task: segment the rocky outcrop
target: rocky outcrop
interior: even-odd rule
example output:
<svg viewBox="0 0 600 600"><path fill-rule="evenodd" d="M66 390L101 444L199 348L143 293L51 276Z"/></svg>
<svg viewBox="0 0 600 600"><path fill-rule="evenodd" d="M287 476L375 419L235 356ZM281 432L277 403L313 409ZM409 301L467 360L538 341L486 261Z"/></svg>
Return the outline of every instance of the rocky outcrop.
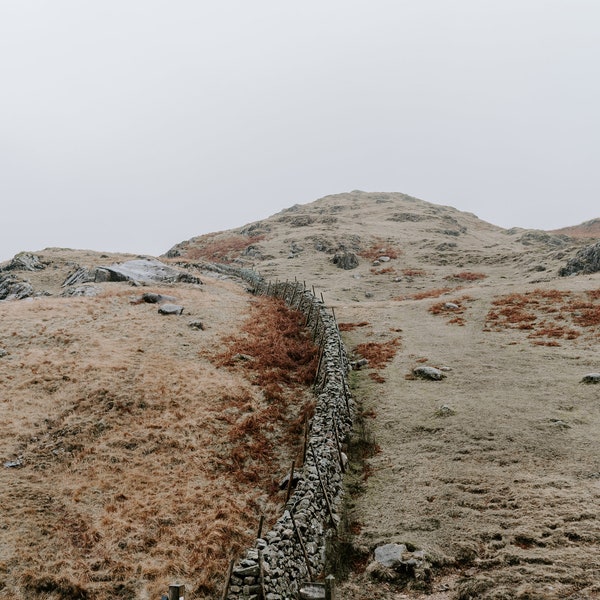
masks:
<svg viewBox="0 0 600 600"><path fill-rule="evenodd" d="M186 283L201 284L200 279L190 274L165 264L155 258L142 258L120 263L116 263L108 266L90 267L77 267L63 282L62 287L67 287L84 283L97 282L108 282L129 281L135 284L168 283L182 282Z"/></svg>
<svg viewBox="0 0 600 600"><path fill-rule="evenodd" d="M350 270L358 267L359 263L358 257L352 252L338 252L333 256L332 262L339 268L346 270Z"/></svg>
<svg viewBox="0 0 600 600"><path fill-rule="evenodd" d="M18 254L12 259L8 265L1 269L3 271L33 271L42 270L47 266L40 259L38 256L30 253L23 252Z"/></svg>
<svg viewBox="0 0 600 600"><path fill-rule="evenodd" d="M26 298L32 296L34 292L33 288L30 283L24 280L21 280L11 274L4 275L0 274L0 300L17 300Z"/></svg>
<svg viewBox="0 0 600 600"><path fill-rule="evenodd" d="M565 266L559 270L559 276L567 276L581 274L590 274L600 271L600 242L587 246L579 250L574 258L570 259Z"/></svg>

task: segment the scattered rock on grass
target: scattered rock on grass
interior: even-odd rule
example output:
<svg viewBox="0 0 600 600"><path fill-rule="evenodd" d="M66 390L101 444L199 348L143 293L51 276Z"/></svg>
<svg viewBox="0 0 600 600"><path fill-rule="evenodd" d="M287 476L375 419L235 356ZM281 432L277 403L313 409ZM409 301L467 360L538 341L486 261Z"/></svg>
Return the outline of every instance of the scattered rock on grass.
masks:
<svg viewBox="0 0 600 600"><path fill-rule="evenodd" d="M184 307L179 305L165 303L160 306L158 310L159 314L168 315L173 315L171 314L180 315L183 313Z"/></svg>
<svg viewBox="0 0 600 600"><path fill-rule="evenodd" d="M433 367L427 366L420 366L414 368L412 372L415 376L419 378L437 381L441 380L447 376L439 369Z"/></svg>
<svg viewBox="0 0 600 600"><path fill-rule="evenodd" d="M600 384L600 373L588 373L590 374L586 374L581 380L581 383L592 384Z"/></svg>
<svg viewBox="0 0 600 600"><path fill-rule="evenodd" d="M341 253L336 253L333 258L332 261L337 267L346 270L350 270L358 267L359 263L358 257L354 253L350 252L345 252Z"/></svg>

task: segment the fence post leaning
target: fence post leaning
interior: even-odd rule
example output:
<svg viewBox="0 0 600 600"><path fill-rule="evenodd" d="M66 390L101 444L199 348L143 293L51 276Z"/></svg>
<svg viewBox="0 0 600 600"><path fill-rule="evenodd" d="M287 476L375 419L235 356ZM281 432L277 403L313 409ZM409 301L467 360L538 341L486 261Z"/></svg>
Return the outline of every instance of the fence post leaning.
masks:
<svg viewBox="0 0 600 600"><path fill-rule="evenodd" d="M168 600L184 600L185 592L185 585L181 584L171 584L169 587L168 596Z"/></svg>

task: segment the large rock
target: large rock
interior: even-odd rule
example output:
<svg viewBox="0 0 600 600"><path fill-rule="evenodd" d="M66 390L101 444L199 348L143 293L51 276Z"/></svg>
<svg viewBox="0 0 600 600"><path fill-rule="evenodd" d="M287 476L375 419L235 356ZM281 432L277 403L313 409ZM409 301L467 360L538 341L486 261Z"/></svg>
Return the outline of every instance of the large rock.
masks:
<svg viewBox="0 0 600 600"><path fill-rule="evenodd" d="M392 543L380 546L375 549L374 557L377 562L386 567L393 567L402 561L403 555L407 550L406 544L396 544Z"/></svg>
<svg viewBox="0 0 600 600"><path fill-rule="evenodd" d="M22 252L16 255L7 266L2 269L4 271L16 270L17 271L30 271L43 270L46 265L34 254Z"/></svg>
<svg viewBox="0 0 600 600"><path fill-rule="evenodd" d="M590 274L600 271L600 242L587 246L579 250L574 258L570 259L565 266L559 270L559 276L567 276L579 274Z"/></svg>
<svg viewBox="0 0 600 600"><path fill-rule="evenodd" d="M196 277L165 264L155 258L141 258L121 263L117 263L107 266L100 266L96 268L79 267L69 275L63 283L63 287L92 282L107 282L130 281L137 284L168 283L182 282L200 284L200 279Z"/></svg>
<svg viewBox="0 0 600 600"><path fill-rule="evenodd" d="M347 270L350 270L358 267L359 263L358 257L352 252L338 252L333 256L332 262L339 268Z"/></svg>
<svg viewBox="0 0 600 600"><path fill-rule="evenodd" d="M433 367L427 366L420 366L413 369L413 375L419 378L437 381L441 380L447 376L439 369Z"/></svg>
<svg viewBox="0 0 600 600"><path fill-rule="evenodd" d="M0 300L17 300L29 297L33 295L33 288L29 282L18 279L12 275L8 274L9 275L0 275Z"/></svg>

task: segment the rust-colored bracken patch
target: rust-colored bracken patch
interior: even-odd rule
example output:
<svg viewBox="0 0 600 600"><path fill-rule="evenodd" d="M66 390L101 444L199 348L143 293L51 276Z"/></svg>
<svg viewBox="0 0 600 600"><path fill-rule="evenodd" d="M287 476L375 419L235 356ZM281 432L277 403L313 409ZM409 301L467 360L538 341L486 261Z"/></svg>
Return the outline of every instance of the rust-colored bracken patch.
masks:
<svg viewBox="0 0 600 600"><path fill-rule="evenodd" d="M397 352L400 344L400 338L394 338L386 342L370 342L359 344L354 348L354 352L369 361L369 367L377 369L385 366L393 359Z"/></svg>
<svg viewBox="0 0 600 600"><path fill-rule="evenodd" d="M494 330L509 329L516 329L530 332L528 336L534 345L559 346L557 340L575 340L585 333L593 336L591 329L600 325L600 296L597 289L578 294L569 291L536 289L530 292L510 294L494 300L487 316L486 327Z"/></svg>
<svg viewBox="0 0 600 600"><path fill-rule="evenodd" d="M411 298L417 300L429 298L436 298L442 295L451 291L457 288L451 288L446 287L442 288L436 288L416 293L411 296Z"/></svg>
<svg viewBox="0 0 600 600"><path fill-rule="evenodd" d="M377 238L370 246L360 251L360 256L370 260L375 260L382 256L387 256L391 259L397 259L401 252L394 244Z"/></svg>
<svg viewBox="0 0 600 600"><path fill-rule="evenodd" d="M204 260L212 262L230 263L241 256L248 247L261 241L266 237L263 235L258 235L250 238L244 235L228 234L212 234L195 239L194 245L185 251L184 258L195 260Z"/></svg>
<svg viewBox="0 0 600 600"><path fill-rule="evenodd" d="M455 273L444 278L450 280L469 281L474 281L481 280L487 277L487 275L481 272L463 271L464 272Z"/></svg>
<svg viewBox="0 0 600 600"><path fill-rule="evenodd" d="M351 322L339 323L338 327L340 331L349 331L353 330L357 328L369 326L371 324L367 321L363 321L354 323Z"/></svg>

